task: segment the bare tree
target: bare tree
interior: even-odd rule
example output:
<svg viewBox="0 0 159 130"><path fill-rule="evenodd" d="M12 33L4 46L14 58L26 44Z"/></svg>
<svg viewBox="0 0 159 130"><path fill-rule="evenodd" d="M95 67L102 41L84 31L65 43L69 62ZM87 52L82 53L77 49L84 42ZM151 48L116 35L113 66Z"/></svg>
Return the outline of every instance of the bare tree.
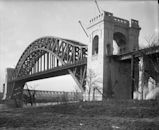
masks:
<svg viewBox="0 0 159 130"><path fill-rule="evenodd" d="M152 46L157 46L157 45L159 41L159 38L156 34L156 37L153 33L150 37L145 37L145 41L146 41L148 46L145 48L154 47Z"/></svg>
<svg viewBox="0 0 159 130"><path fill-rule="evenodd" d="M159 54L155 53L152 55L148 56L146 55L146 51L144 50L149 49L149 51L152 51L156 49L156 47L159 47L159 38L156 36L153 35L149 38L145 38L146 41L148 45L145 49L139 51L143 54L141 55L147 59L145 60L148 60L149 65L153 67L144 67L146 66L142 63L141 62L142 66L141 64L142 67L140 67L140 71L142 72L142 76L140 80L141 80L142 84L141 85L141 92L138 91L140 96L141 93L141 99L143 99L145 91L146 91L147 95L149 93L148 90L148 88L145 88L145 82L147 81L144 81L145 77L146 74L149 77L151 77L151 74L150 74L153 70L153 75L157 80L157 78L159 75Z"/></svg>
<svg viewBox="0 0 159 130"><path fill-rule="evenodd" d="M83 97L82 93L76 85L75 86L75 90L74 94L73 101L83 101Z"/></svg>
<svg viewBox="0 0 159 130"><path fill-rule="evenodd" d="M28 86L27 84L24 85L28 88L25 89L27 90L27 94L25 93L23 93L23 99L26 104L29 103L31 104L32 107L33 105L36 101L35 95L36 97L36 92L35 87L33 88L32 86ZM32 90L31 91L31 89L32 89Z"/></svg>
<svg viewBox="0 0 159 130"><path fill-rule="evenodd" d="M95 88L96 88L100 87L98 86L99 85L97 84L102 82L100 80L92 69L88 69L86 81L88 88L87 87L88 95L88 101L90 101L90 97L92 90L93 92L94 94L95 92Z"/></svg>

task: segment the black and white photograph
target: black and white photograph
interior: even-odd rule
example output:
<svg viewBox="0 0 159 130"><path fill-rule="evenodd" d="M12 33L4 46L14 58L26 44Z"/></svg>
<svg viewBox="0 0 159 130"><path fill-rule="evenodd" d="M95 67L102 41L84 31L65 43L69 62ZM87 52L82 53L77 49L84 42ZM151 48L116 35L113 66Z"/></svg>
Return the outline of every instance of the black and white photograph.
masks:
<svg viewBox="0 0 159 130"><path fill-rule="evenodd" d="M0 130L97 130L159 130L159 6L157 0L0 0Z"/></svg>

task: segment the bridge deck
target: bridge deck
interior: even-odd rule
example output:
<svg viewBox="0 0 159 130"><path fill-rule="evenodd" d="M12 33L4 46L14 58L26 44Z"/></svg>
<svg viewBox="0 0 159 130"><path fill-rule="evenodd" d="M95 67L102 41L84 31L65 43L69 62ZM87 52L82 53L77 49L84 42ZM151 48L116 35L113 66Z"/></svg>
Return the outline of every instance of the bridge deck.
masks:
<svg viewBox="0 0 159 130"><path fill-rule="evenodd" d="M117 59L122 61L123 60L127 60L131 59L132 55L136 58L141 57L144 55L148 55L159 54L159 46L153 46L153 47L141 49L142 50L136 50L136 51L123 54L118 55L114 55L114 57L117 57Z"/></svg>
<svg viewBox="0 0 159 130"><path fill-rule="evenodd" d="M85 58L84 60L76 62L77 63L72 64L68 64L61 66L53 68L54 69L47 70L33 74L22 77L20 77L10 82L17 81L24 81L26 82L36 80L47 78L52 77L64 75L69 74L68 69L69 69L79 66L87 64L87 60Z"/></svg>

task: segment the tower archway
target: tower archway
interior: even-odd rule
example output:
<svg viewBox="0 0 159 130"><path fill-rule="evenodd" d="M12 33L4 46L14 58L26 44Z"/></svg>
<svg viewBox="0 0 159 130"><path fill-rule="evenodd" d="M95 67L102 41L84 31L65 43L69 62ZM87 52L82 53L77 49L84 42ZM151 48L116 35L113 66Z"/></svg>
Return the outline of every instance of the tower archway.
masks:
<svg viewBox="0 0 159 130"><path fill-rule="evenodd" d="M126 48L126 41L127 43L125 35L119 32L115 32L113 35L113 54L121 54L125 52Z"/></svg>

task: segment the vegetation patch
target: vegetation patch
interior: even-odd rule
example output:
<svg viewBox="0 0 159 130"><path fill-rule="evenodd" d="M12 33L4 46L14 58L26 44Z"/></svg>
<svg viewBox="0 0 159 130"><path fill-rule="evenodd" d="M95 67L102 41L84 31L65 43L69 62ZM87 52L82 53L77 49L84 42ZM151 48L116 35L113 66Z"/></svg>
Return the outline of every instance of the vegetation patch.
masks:
<svg viewBox="0 0 159 130"><path fill-rule="evenodd" d="M35 129L33 128L40 129L64 129L68 130L73 129L77 129L85 130L92 129L96 130L96 129L100 130L105 129L113 130L117 129L122 130L144 130L146 129L155 130L159 129L159 101L140 101L126 100L128 101L120 100L109 100L104 102L88 102L68 103L51 106L32 107L26 108L22 108L14 109L10 110L0 111L0 128L25 129L29 128L30 129Z"/></svg>

